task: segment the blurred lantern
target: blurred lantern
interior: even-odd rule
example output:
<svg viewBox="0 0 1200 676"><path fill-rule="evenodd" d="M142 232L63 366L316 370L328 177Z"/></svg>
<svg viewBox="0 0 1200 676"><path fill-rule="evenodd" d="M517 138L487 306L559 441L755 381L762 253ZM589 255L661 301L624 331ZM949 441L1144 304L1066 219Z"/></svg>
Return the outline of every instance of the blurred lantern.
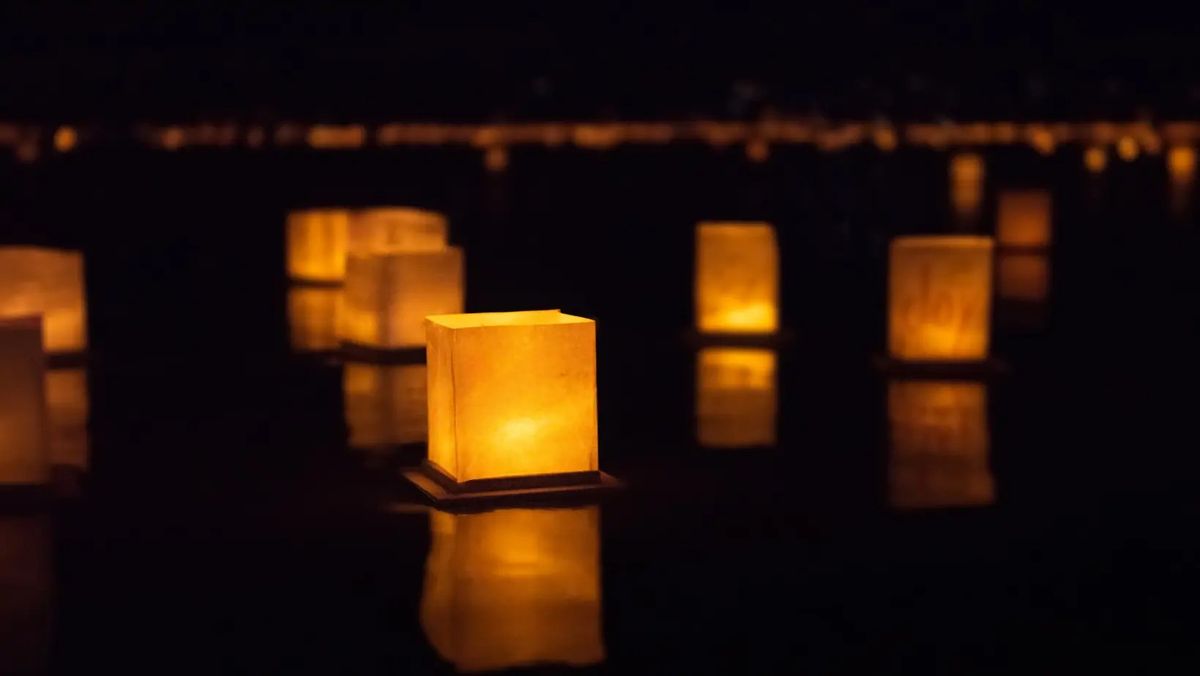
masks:
<svg viewBox="0 0 1200 676"><path fill-rule="evenodd" d="M1187 211L1191 201L1191 193L1195 182L1196 156L1195 150L1189 146L1172 146L1168 152L1167 157L1168 170L1170 181L1170 196L1172 211L1177 215L1181 215Z"/></svg>
<svg viewBox="0 0 1200 676"><path fill-rule="evenodd" d="M745 149L746 158L753 163L762 163L768 160L770 155L770 144L764 139L756 137L747 142Z"/></svg>
<svg viewBox="0 0 1200 676"><path fill-rule="evenodd" d="M339 287L301 285L289 287L287 294L289 334L291 347L298 352L333 350L339 346L338 330L342 304L343 289Z"/></svg>
<svg viewBox="0 0 1200 676"><path fill-rule="evenodd" d="M1107 166L1107 152L1102 146L1093 146L1086 149L1084 156L1084 163L1087 170L1092 173L1100 173L1104 171Z"/></svg>
<svg viewBox="0 0 1200 676"><path fill-rule="evenodd" d="M345 418L349 433L349 446L353 448L375 449L424 442L426 438L426 383L427 371L425 364L386 365L346 362L343 372L343 387Z"/></svg>
<svg viewBox="0 0 1200 676"><path fill-rule="evenodd" d="M76 131L73 127L64 125L56 129L53 138L53 143L56 150L63 153L71 151L76 145L78 141L78 135Z"/></svg>
<svg viewBox="0 0 1200 676"><path fill-rule="evenodd" d="M46 405L44 384L45 372L45 359L42 346L41 321L34 316L14 319L0 320L0 486L34 486L46 484L49 480L50 464L48 452Z"/></svg>
<svg viewBox="0 0 1200 676"><path fill-rule="evenodd" d="M699 224L696 230L695 306L697 327L702 333L763 334L774 333L778 328L779 283L778 254L774 228L768 223L708 222Z"/></svg>
<svg viewBox="0 0 1200 676"><path fill-rule="evenodd" d="M49 516L0 516L0 674L38 674L51 673L49 668L51 643L54 570L52 555L53 538Z"/></svg>
<svg viewBox="0 0 1200 676"><path fill-rule="evenodd" d="M427 210L405 207L381 207L353 211L350 216L348 250L349 254L367 254L372 253L434 251L446 248L448 240L448 228L446 218L441 214Z"/></svg>
<svg viewBox="0 0 1200 676"><path fill-rule="evenodd" d="M289 278L297 281L335 283L344 279L347 247L349 212L344 209L310 209L290 212L287 221L287 265Z"/></svg>
<svg viewBox="0 0 1200 676"><path fill-rule="evenodd" d="M965 381L892 380L888 384L888 412L891 442L889 469L889 503L897 509L911 509L987 505L995 502L995 489L988 459L989 437L987 421L986 388L982 383Z"/></svg>
<svg viewBox="0 0 1200 676"><path fill-rule="evenodd" d="M507 169L509 162L509 154L506 146L500 145L496 145L487 148L484 155L484 161L485 169L491 173L500 173Z"/></svg>
<svg viewBox="0 0 1200 676"><path fill-rule="evenodd" d="M985 166L982 156L976 153L962 153L952 156L950 163L950 187L951 201L954 213L960 220L970 221L976 218L983 200L984 190Z"/></svg>
<svg viewBox="0 0 1200 676"><path fill-rule="evenodd" d="M45 372L44 387L48 425L48 447L51 464L56 467L65 467L85 471L89 462L89 438L88 434L89 398L86 369L79 367L50 369Z"/></svg>
<svg viewBox="0 0 1200 676"><path fill-rule="evenodd" d="M1047 254L1035 251L1002 251L997 254L997 295L1001 300L1034 303L1043 303L1048 299L1050 266Z"/></svg>
<svg viewBox="0 0 1200 676"><path fill-rule="evenodd" d="M988 355L992 285L992 239L987 237L959 236L910 236L893 238L890 248L889 275L889 352L892 358L912 362L964 362L985 360Z"/></svg>
<svg viewBox="0 0 1200 676"><path fill-rule="evenodd" d="M600 572L599 508L593 506L573 509L513 509L465 514L430 513L432 538L420 608L420 622L428 640L440 656L461 671L472 672L555 664L579 667L599 664L606 658L602 635L602 594Z"/></svg>
<svg viewBox="0 0 1200 676"><path fill-rule="evenodd" d="M1139 147L1137 142L1133 137L1125 136L1119 139L1116 146L1118 156L1123 160L1128 162L1136 159L1139 154Z"/></svg>
<svg viewBox="0 0 1200 676"><path fill-rule="evenodd" d="M999 197L997 221L997 245L1002 248L1044 249L1051 244L1052 202L1050 192L1042 190L1005 191Z"/></svg>
<svg viewBox="0 0 1200 676"><path fill-rule="evenodd" d="M697 354L696 377L696 430L699 443L704 447L725 448L772 446L776 444L776 418L777 402L776 379L776 354L773 350L751 348L704 347Z"/></svg>
<svg viewBox="0 0 1200 676"><path fill-rule="evenodd" d="M80 252L26 246L0 247L0 318L41 315L44 349L51 353L75 353L85 351L87 346L83 259Z"/></svg>
<svg viewBox="0 0 1200 676"><path fill-rule="evenodd" d="M436 251L408 251L378 254L352 255L348 258L344 297L340 326L340 338L345 342L374 349L389 350L421 347L425 340L424 318L430 315L462 312L464 300L463 261L462 250L454 246Z"/></svg>

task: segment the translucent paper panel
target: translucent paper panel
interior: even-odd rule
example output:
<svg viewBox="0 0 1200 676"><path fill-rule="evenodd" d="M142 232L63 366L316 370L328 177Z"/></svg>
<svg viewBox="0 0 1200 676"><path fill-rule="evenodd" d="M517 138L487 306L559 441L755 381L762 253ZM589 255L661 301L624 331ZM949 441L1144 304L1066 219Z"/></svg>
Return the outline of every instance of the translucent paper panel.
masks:
<svg viewBox="0 0 1200 676"><path fill-rule="evenodd" d="M428 319L429 417L429 460L458 481L598 470L597 436L595 321L552 311L433 316Z"/></svg>
<svg viewBox="0 0 1200 676"><path fill-rule="evenodd" d="M961 220L973 220L978 214L982 204L984 195L985 164L982 156L976 153L962 153L953 156L950 161L949 172L951 206L956 216Z"/></svg>
<svg viewBox="0 0 1200 676"><path fill-rule="evenodd" d="M346 423L349 429L349 446L356 448L375 448L424 442L426 438L426 386L427 370L425 364L386 365L346 362L343 372L343 386Z"/></svg>
<svg viewBox="0 0 1200 676"><path fill-rule="evenodd" d="M990 238L958 236L916 236L895 238L891 243L889 267L889 353L893 358L910 361L968 361L985 359L988 354L991 312L992 278L992 243Z"/></svg>
<svg viewBox="0 0 1200 676"><path fill-rule="evenodd" d="M1006 191L999 196L997 222L997 243L999 247L1026 248L1044 248L1049 246L1051 241L1052 203L1050 192L1041 190Z"/></svg>
<svg viewBox="0 0 1200 676"><path fill-rule="evenodd" d="M774 445L776 441L776 417L777 401L776 378L776 352L766 349L705 347L697 353L696 372L696 427L697 439L702 446L718 448L736 448Z"/></svg>
<svg viewBox="0 0 1200 676"><path fill-rule="evenodd" d="M16 247L0 247L0 318L39 315L43 316L43 337L45 351L55 353L83 352L87 346L83 259L82 254L72 251L20 246Z"/></svg>
<svg viewBox="0 0 1200 676"><path fill-rule="evenodd" d="M997 296L1003 300L1033 303L1043 303L1048 299L1050 279L1050 262L1047 254L1039 252L1011 252L1000 252L997 256Z"/></svg>
<svg viewBox="0 0 1200 676"><path fill-rule="evenodd" d="M343 291L342 287L297 285L289 288L287 294L289 333L291 347L298 352L319 351L335 349L339 346L338 329L342 306Z"/></svg>
<svg viewBox="0 0 1200 676"><path fill-rule="evenodd" d="M354 255L348 259L340 337L343 341L380 349L414 348L425 344L424 318L429 315L462 312L464 299L463 258L461 249L449 247L439 251L394 253L362 256Z"/></svg>
<svg viewBox="0 0 1200 676"><path fill-rule="evenodd" d="M448 226L445 217L438 213L420 209L401 207L389 207L357 210L350 215L348 250L350 254L362 254L398 251L434 251L446 248L448 241Z"/></svg>
<svg viewBox="0 0 1200 676"><path fill-rule="evenodd" d="M49 516L0 516L0 674L50 674L49 659L52 618L53 584L52 535Z"/></svg>
<svg viewBox="0 0 1200 676"><path fill-rule="evenodd" d="M778 297L779 275L777 244L773 227L766 223L713 223L700 223L696 228L695 307L697 327L700 332L746 334L775 332L778 328Z"/></svg>
<svg viewBox="0 0 1200 676"><path fill-rule="evenodd" d="M48 423L48 442L51 465L87 470L89 457L89 444L88 425L90 404L86 368L56 368L45 371L44 385Z"/></svg>
<svg viewBox="0 0 1200 676"><path fill-rule="evenodd" d="M913 381L889 381L887 399L891 443L889 469L889 500L893 507L904 509L988 505L995 501L995 488L989 464L989 434L987 420L987 393L983 383L963 381Z"/></svg>
<svg viewBox="0 0 1200 676"><path fill-rule="evenodd" d="M461 671L475 672L544 664L583 666L599 664L605 657L602 630L602 595L600 575L599 507L594 506L572 509L510 509L471 514L431 513L432 544L427 564L419 618L427 638L440 655Z"/></svg>
<svg viewBox="0 0 1200 676"><path fill-rule="evenodd" d="M44 387L44 360L40 323L37 318L0 320L0 485L34 485L46 483L49 479L50 465L47 447L47 424Z"/></svg>
<svg viewBox="0 0 1200 676"><path fill-rule="evenodd" d="M299 281L322 282L339 282L344 278L347 248L349 211L345 209L312 209L290 212L287 221L287 269L289 278Z"/></svg>

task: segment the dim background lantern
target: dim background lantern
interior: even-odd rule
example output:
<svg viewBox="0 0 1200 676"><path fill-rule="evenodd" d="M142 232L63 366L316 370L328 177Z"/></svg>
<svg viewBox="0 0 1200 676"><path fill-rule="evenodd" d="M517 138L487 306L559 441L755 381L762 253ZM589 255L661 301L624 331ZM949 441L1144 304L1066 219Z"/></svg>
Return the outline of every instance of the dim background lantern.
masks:
<svg viewBox="0 0 1200 676"><path fill-rule="evenodd" d="M18 246L14 247L0 247L0 318L41 315L45 351L52 353L78 353L86 350L87 344L83 256L78 252L38 247Z"/></svg>
<svg viewBox="0 0 1200 676"><path fill-rule="evenodd" d="M582 666L598 664L606 658L603 642L600 565L599 509L595 506L571 509L509 509L467 514L431 513L432 540L420 606L420 625L439 655L460 670L469 672L551 664Z"/></svg>
<svg viewBox="0 0 1200 676"><path fill-rule="evenodd" d="M1045 252L1027 251L1001 251L996 255L997 275L997 295L1001 300L1031 303L1044 303L1049 296L1050 273L1049 256Z"/></svg>
<svg viewBox="0 0 1200 676"><path fill-rule="evenodd" d="M778 298L779 274L777 245L774 228L768 223L707 222L699 224L696 229L695 308L697 329L703 333L730 334L770 334L778 330Z"/></svg>
<svg viewBox="0 0 1200 676"><path fill-rule="evenodd" d="M339 322L342 310L343 292L342 287L330 286L292 285L287 292L287 308L289 328L289 336L291 347L298 352L324 351L336 349L339 344Z"/></svg>
<svg viewBox="0 0 1200 676"><path fill-rule="evenodd" d="M697 439L702 446L718 448L773 446L776 441L776 416L777 402L776 379L776 353L770 349L730 347L704 347L698 351L696 361L696 423Z"/></svg>
<svg viewBox="0 0 1200 676"><path fill-rule="evenodd" d="M462 312L464 301L463 259L461 249L452 246L436 251L351 255L348 260L340 336L344 342L376 349L389 350L421 347L425 340L424 318L429 315Z"/></svg>
<svg viewBox="0 0 1200 676"><path fill-rule="evenodd" d="M951 205L955 215L962 222L974 221L977 217L983 201L984 193L985 166L983 157L976 153L961 153L953 156L950 161L949 172Z"/></svg>
<svg viewBox="0 0 1200 676"><path fill-rule="evenodd" d="M40 320L36 318L0 320L0 486L35 486L47 483L49 479L50 464L47 447L47 423L44 387L45 369Z"/></svg>
<svg viewBox="0 0 1200 676"><path fill-rule="evenodd" d="M52 624L52 609L54 585L53 536L50 517L42 515L0 516L0 628L0 674L49 674Z"/></svg>
<svg viewBox="0 0 1200 676"><path fill-rule="evenodd" d="M349 211L344 209L310 209L290 212L287 219L287 269L289 278L296 281L326 283L338 283L344 278L347 247Z"/></svg>
<svg viewBox="0 0 1200 676"><path fill-rule="evenodd" d="M1039 190L1004 191L999 197L997 221L997 245L1002 248L1044 249L1051 244L1052 216L1052 199L1049 191Z"/></svg>
<svg viewBox="0 0 1200 676"><path fill-rule="evenodd" d="M89 457L89 440L88 427L90 403L87 370L82 367L49 368L45 373L44 387L48 425L48 447L51 464L55 467L65 467L85 472L88 467Z"/></svg>
<svg viewBox="0 0 1200 676"><path fill-rule="evenodd" d="M426 387L427 370L424 364L389 365L347 362L343 371L343 386L345 417L349 433L349 445L354 448L376 449L425 442L427 436Z"/></svg>
<svg viewBox="0 0 1200 676"><path fill-rule="evenodd" d="M985 384L970 381L894 380L888 383L887 402L891 441L889 468L889 501L892 506L901 509L987 505L995 502L995 488L989 464L989 436L987 420L987 395Z"/></svg>
<svg viewBox="0 0 1200 676"><path fill-rule="evenodd" d="M968 362L985 360L988 356L992 289L992 240L986 237L960 236L912 236L895 238L891 243L889 266L889 354L894 359L910 362Z"/></svg>
<svg viewBox="0 0 1200 676"><path fill-rule="evenodd" d="M351 255L401 251L436 251L446 248L448 243L448 226L445 216L432 211L405 207L381 207L353 211L350 216L348 251Z"/></svg>

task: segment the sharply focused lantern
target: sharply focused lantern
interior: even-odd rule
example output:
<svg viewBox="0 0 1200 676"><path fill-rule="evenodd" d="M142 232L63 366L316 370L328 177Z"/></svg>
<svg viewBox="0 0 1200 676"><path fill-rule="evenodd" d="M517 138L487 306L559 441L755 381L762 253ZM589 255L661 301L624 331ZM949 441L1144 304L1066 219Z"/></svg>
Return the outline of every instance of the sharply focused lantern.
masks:
<svg viewBox="0 0 1200 676"><path fill-rule="evenodd" d="M47 447L47 424L44 385L45 361L40 320L35 317L4 320L0 320L0 486L34 486L44 484L49 480L50 465Z"/></svg>
<svg viewBox="0 0 1200 676"><path fill-rule="evenodd" d="M992 285L992 240L986 237L958 236L910 236L896 238L891 242L889 268L889 353L892 358L912 362L961 362L980 361L988 358Z"/></svg>
<svg viewBox="0 0 1200 676"><path fill-rule="evenodd" d="M48 369L45 373L44 386L48 424L48 448L52 466L87 470L89 458L89 438L88 431L89 409L89 395L86 369L81 367Z"/></svg>
<svg viewBox="0 0 1200 676"><path fill-rule="evenodd" d="M347 247L349 212L345 209L310 209L291 212L287 220L287 268L289 277L295 281L337 283L344 278Z"/></svg>
<svg viewBox="0 0 1200 676"><path fill-rule="evenodd" d="M405 207L381 207L353 211L350 215L348 253L353 254L362 254L399 251L436 251L446 247L448 240L448 226L445 216L432 211Z"/></svg>
<svg viewBox="0 0 1200 676"><path fill-rule="evenodd" d="M432 540L420 606L420 621L427 638L440 655L460 671L470 672L555 664L579 667L598 664L606 658L602 635L602 594L600 572L599 508L591 507L568 509L514 509L465 514L431 513Z"/></svg>
<svg viewBox="0 0 1200 676"><path fill-rule="evenodd" d="M999 198L996 232L997 245L1002 248L1045 249L1051 242L1052 202L1050 193L1042 190L1005 191Z"/></svg>
<svg viewBox="0 0 1200 676"><path fill-rule="evenodd" d="M293 349L300 352L331 350L337 348L339 344L338 331L342 305L343 291L342 287L296 285L289 288L287 293L289 333L290 343Z"/></svg>
<svg viewBox="0 0 1200 676"><path fill-rule="evenodd" d="M27 246L0 247L0 318L42 315L44 350L53 353L74 353L86 350L87 344L83 257L79 252Z"/></svg>
<svg viewBox="0 0 1200 676"><path fill-rule="evenodd" d="M52 626L52 605L54 574L52 555L53 540L49 515L0 516L0 635L0 674L38 674L49 673Z"/></svg>
<svg viewBox="0 0 1200 676"><path fill-rule="evenodd" d="M695 308L697 329L704 333L733 334L768 334L778 330L779 280L778 255L774 228L766 223L711 222L699 224L696 229Z"/></svg>
<svg viewBox="0 0 1200 676"><path fill-rule="evenodd" d="M995 489L988 458L989 441L986 388L982 383L966 381L893 380L889 382L887 398L891 445L889 468L889 501L892 506L901 509L987 505L995 501Z"/></svg>
<svg viewBox="0 0 1200 676"><path fill-rule="evenodd" d="M962 220L973 220L977 215L983 200L984 192L985 165L982 156L976 153L961 153L951 157L949 172L951 205L956 216Z"/></svg>
<svg viewBox="0 0 1200 676"><path fill-rule="evenodd" d="M462 312L464 301L463 259L462 250L454 246L435 251L351 255L348 260L340 336L343 341L376 349L388 350L421 347L425 340L424 318L429 315Z"/></svg>
<svg viewBox="0 0 1200 676"><path fill-rule="evenodd" d="M1049 293L1050 265L1048 255L1043 252L1029 251L1002 251L997 254L996 262L997 268L997 295L1001 300L1029 303L1042 303L1047 300Z"/></svg>
<svg viewBox="0 0 1200 676"><path fill-rule="evenodd" d="M370 449L424 442L426 438L426 366L421 364L386 365L346 362L343 372L343 385L345 416L349 432L349 447Z"/></svg>
<svg viewBox="0 0 1200 676"><path fill-rule="evenodd" d="M776 443L776 416L777 402L776 379L776 352L767 349L724 347L704 347L697 354L696 377L696 428L698 441L702 446L720 448L772 446Z"/></svg>

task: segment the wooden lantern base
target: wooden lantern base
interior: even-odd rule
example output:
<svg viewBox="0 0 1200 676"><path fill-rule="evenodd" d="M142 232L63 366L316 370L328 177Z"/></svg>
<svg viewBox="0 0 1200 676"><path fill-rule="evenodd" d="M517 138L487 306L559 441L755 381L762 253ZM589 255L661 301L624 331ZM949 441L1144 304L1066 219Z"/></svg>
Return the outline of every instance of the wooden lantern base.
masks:
<svg viewBox="0 0 1200 676"><path fill-rule="evenodd" d="M403 475L437 506L462 507L486 506L493 503L528 502L552 502L594 497L621 488L621 482L606 473L597 471L457 482L438 468L426 461L417 467L404 471Z"/></svg>
<svg viewBox="0 0 1200 676"><path fill-rule="evenodd" d="M919 361L915 362L899 360L886 355L877 355L874 359L875 366L883 374L890 377L929 379L947 378L952 379L985 379L1006 374L1008 370L1007 364L994 357L977 361L948 362L938 361Z"/></svg>

